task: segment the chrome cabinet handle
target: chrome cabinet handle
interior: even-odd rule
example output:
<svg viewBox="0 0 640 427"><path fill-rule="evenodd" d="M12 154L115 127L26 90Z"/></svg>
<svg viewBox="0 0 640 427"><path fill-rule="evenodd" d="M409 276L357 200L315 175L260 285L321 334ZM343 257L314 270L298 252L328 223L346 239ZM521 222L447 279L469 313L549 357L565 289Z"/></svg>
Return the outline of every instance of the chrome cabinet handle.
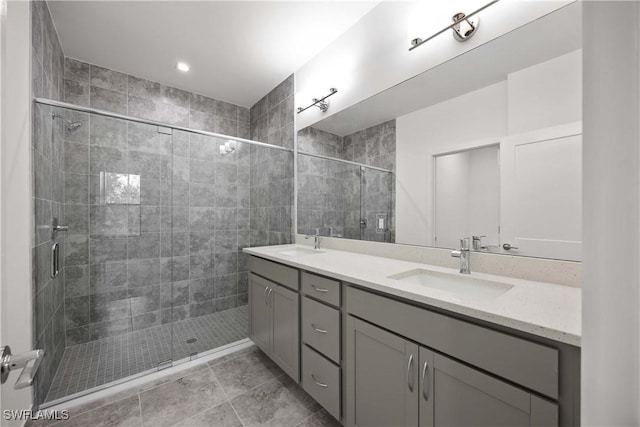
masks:
<svg viewBox="0 0 640 427"><path fill-rule="evenodd" d="M267 292L268 294L269 287L265 287L264 293L263 297L265 305L268 305L267 296Z"/></svg>
<svg viewBox="0 0 640 427"><path fill-rule="evenodd" d="M326 384L319 382L316 378L314 374L311 374L312 379L314 383L320 387L324 388L328 387L328 384Z"/></svg>
<svg viewBox="0 0 640 427"><path fill-rule="evenodd" d="M426 401L428 401L429 397L429 385L427 381L426 383L425 380L426 375L428 372L428 362L425 362L423 367L422 376L423 396ZM427 380L428 381L428 377Z"/></svg>
<svg viewBox="0 0 640 427"><path fill-rule="evenodd" d="M512 245L508 243L504 243L502 246L504 250L519 249L518 247L512 246Z"/></svg>
<svg viewBox="0 0 640 427"><path fill-rule="evenodd" d="M311 285L313 289L317 291L318 292L325 293L329 292L329 290L324 288L320 288L315 285Z"/></svg>
<svg viewBox="0 0 640 427"><path fill-rule="evenodd" d="M411 368L413 364L413 355L411 354L408 361L407 368L407 382L410 392L413 392L414 386L414 382L413 377L411 374Z"/></svg>
<svg viewBox="0 0 640 427"><path fill-rule="evenodd" d="M271 297L272 291L273 293L273 288L269 288L269 292L267 294L267 299L268 305L272 305L269 302Z"/></svg>
<svg viewBox="0 0 640 427"><path fill-rule="evenodd" d="M311 326L316 332L324 334L328 333L328 331L326 330L317 328L317 326L313 323L311 323Z"/></svg>

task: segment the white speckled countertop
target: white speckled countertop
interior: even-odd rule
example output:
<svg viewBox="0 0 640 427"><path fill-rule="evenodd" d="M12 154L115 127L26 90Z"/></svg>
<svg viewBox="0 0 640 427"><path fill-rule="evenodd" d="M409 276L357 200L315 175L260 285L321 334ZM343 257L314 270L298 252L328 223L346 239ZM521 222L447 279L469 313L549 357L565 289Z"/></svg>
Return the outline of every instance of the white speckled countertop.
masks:
<svg viewBox="0 0 640 427"><path fill-rule="evenodd" d="M331 249L322 249L317 254L285 255L279 252L297 248L296 244L275 246L244 248L246 253L302 269L331 277L394 296L440 308L453 312L572 345L580 347L581 333L581 292L580 288L524 280L472 272L468 277L500 282L513 285L509 291L492 299L467 297L419 285L388 278L388 276L416 269L422 269L458 275L458 270L424 264Z"/></svg>

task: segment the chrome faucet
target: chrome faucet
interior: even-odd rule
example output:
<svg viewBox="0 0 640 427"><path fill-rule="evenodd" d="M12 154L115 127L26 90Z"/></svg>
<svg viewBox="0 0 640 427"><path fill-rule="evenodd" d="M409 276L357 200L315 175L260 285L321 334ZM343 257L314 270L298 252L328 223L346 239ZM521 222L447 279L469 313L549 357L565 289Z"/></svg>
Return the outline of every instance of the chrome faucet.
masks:
<svg viewBox="0 0 640 427"><path fill-rule="evenodd" d="M306 234L305 239L309 239L312 237L314 237L314 249L318 250L320 249L321 241L321 237L317 228L316 230L316 234L312 235L307 235Z"/></svg>
<svg viewBox="0 0 640 427"><path fill-rule="evenodd" d="M452 257L460 258L460 270L459 270L461 274L470 274L470 261L469 263L470 251L469 244L470 242L468 237L460 239L460 250L454 250L450 253Z"/></svg>

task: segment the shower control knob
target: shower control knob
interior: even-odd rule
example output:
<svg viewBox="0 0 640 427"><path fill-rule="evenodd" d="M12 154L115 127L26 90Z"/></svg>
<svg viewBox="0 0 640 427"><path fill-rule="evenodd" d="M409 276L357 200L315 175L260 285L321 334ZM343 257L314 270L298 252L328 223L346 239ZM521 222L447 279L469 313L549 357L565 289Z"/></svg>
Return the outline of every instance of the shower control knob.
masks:
<svg viewBox="0 0 640 427"><path fill-rule="evenodd" d="M504 243L502 246L504 250L519 249L518 247L512 246L512 245L508 243Z"/></svg>

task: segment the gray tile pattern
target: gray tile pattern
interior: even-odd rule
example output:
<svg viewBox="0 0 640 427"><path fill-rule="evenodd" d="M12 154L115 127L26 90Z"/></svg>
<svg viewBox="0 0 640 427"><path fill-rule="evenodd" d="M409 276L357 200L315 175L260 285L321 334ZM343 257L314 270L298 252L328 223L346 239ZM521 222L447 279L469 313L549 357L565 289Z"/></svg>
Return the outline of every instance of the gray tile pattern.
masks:
<svg viewBox="0 0 640 427"><path fill-rule="evenodd" d="M33 346L45 350L45 355L35 380L34 397L35 401L41 401L52 383L54 374L62 358L65 346L64 321L64 259L61 274L54 279L50 278L49 265L51 248L53 244L50 228L52 217L58 218L61 222L65 222L64 213L63 170L65 159L63 140L63 124L61 119L54 119L53 114L60 114L60 109L36 105L33 112L33 121L32 161L35 174L33 179L34 231L32 245L33 268L32 301L34 316L32 335L34 339ZM31 1L32 33L32 88L33 96L61 100L63 92L63 67L64 55L46 2L42 1ZM65 239L63 235L55 239L64 254ZM75 195L70 193L71 198Z"/></svg>
<svg viewBox="0 0 640 427"><path fill-rule="evenodd" d="M34 249L34 345L48 351L37 382L35 404L42 402L51 388L57 397L125 374L116 370L91 381L82 375L94 368L70 365L67 377L77 368L77 385L69 386L69 381L51 385L65 348L86 344L100 364L101 340L118 338L121 343L139 331L157 331L170 324L247 305L248 258L241 249L251 246L292 242L293 155L239 144L235 152L222 157L217 149L223 141L176 131L170 136L158 133L154 127L60 109L56 109L61 118L52 124L51 108L43 106L34 119L34 214L36 226ZM293 76L288 78L253 107L255 122L249 109L69 58L64 58L45 1L33 2L34 96L41 96L181 126L187 126L247 138L251 137L293 148ZM69 232L59 240L63 250L64 269L57 280L48 279L49 235L48 224L52 215L69 224ZM140 176L139 193L122 184L106 188L103 173ZM84 124L74 132L67 131L63 122L80 120ZM128 362L133 369L148 362Z"/></svg>
<svg viewBox="0 0 640 427"><path fill-rule="evenodd" d="M247 305L215 313L188 319L105 338L69 347L65 351L57 373L47 397L47 401L54 400L143 372L157 367L158 363L171 359L180 360L194 353L201 353L246 338L248 334L248 322ZM194 343L187 343L192 338L198 340Z"/></svg>
<svg viewBox="0 0 640 427"><path fill-rule="evenodd" d="M293 154L252 146L250 160L250 176L247 177L250 185L249 199L250 211L250 246L260 246L293 243L292 226L293 194L294 189ZM250 109L250 133L252 139L290 148L294 146L294 76L291 75L266 95Z"/></svg>
<svg viewBox="0 0 640 427"><path fill-rule="evenodd" d="M157 380L152 380L144 384L69 410L70 420L57 422L43 421L32 423L30 427L59 426L207 426L215 427L256 426L340 427L340 423L336 420L278 368L256 347L246 349ZM239 367L252 364L252 372L256 377L255 384L234 397L235 385L244 381L240 378L222 381L219 374L232 366ZM235 375L242 375L241 371L231 368Z"/></svg>
<svg viewBox="0 0 640 427"><path fill-rule="evenodd" d="M244 138L248 138L249 110L246 108L165 85L70 58L64 58L64 80L60 82L63 93L64 101L84 106L88 106L114 112L167 123L178 126L190 127Z"/></svg>
<svg viewBox="0 0 640 427"><path fill-rule="evenodd" d="M249 148L240 144L235 152L226 156L219 155L219 147L224 141L176 130L172 135L159 133L157 127L94 115L79 117L84 124L77 133L65 133L65 146L74 151L65 155L65 209L69 222L67 265L72 267L72 284L67 287L65 325L67 345L74 345L156 326L176 320L205 315L246 304L247 269L239 251L248 244L237 237L248 233L249 182L238 178L250 175ZM66 57L64 62L66 87L74 87L68 101L177 125L195 127L211 131L223 131L233 136L248 137L249 110L245 108ZM107 191L101 173L140 176L139 194L130 199L128 190L105 202ZM69 118L76 113L64 111Z"/></svg>
<svg viewBox="0 0 640 427"><path fill-rule="evenodd" d="M298 233L313 234L318 230L320 234L372 241L395 242L394 222L395 190L394 176L391 174L344 164L337 162L300 155L298 161ZM304 152L328 156L392 170L395 170L395 119L342 137L311 127L298 131L298 148ZM377 214L386 214L389 232L377 231L375 226ZM361 226L361 218L366 222Z"/></svg>

